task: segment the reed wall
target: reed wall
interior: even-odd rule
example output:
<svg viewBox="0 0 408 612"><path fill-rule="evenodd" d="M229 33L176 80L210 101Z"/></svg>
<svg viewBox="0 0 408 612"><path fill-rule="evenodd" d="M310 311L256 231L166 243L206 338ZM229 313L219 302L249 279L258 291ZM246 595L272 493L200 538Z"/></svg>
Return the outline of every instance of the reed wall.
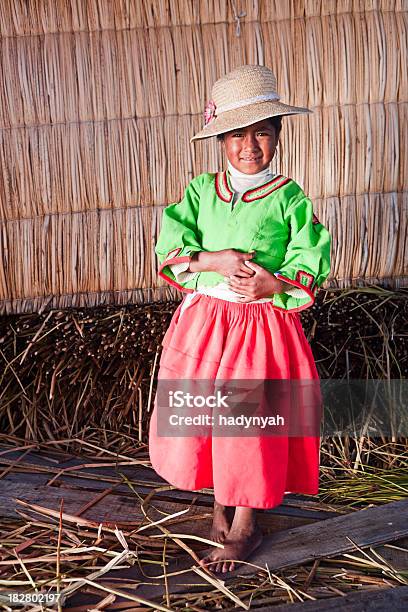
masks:
<svg viewBox="0 0 408 612"><path fill-rule="evenodd" d="M296 179L313 201L316 214L332 233L332 272L325 286L355 286L373 283L396 288L408 285L407 225L408 221L407 173L408 75L407 64L408 2L404 0L117 0L1 0L0 11L0 313L20 313L56 308L143 302L175 298L178 292L158 279L154 248L164 206L179 199L193 175L224 168L220 145L212 139L189 145L189 137L203 126L203 109L216 78L243 63L262 63L274 69L283 102L312 108L314 114L284 118L280 145L273 169Z"/></svg>

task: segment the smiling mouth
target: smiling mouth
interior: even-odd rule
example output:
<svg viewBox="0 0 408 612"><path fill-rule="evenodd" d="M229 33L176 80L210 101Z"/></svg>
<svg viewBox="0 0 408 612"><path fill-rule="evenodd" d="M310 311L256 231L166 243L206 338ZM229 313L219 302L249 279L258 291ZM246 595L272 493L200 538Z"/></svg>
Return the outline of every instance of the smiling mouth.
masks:
<svg viewBox="0 0 408 612"><path fill-rule="evenodd" d="M249 162L260 161L261 158L259 157L257 158L241 158L242 162L243 161Z"/></svg>

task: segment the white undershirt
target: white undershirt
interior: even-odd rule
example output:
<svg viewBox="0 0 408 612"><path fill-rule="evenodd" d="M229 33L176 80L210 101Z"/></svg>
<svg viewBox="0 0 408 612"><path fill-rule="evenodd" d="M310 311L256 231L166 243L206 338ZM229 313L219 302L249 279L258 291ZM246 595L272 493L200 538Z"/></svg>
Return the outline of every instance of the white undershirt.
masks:
<svg viewBox="0 0 408 612"><path fill-rule="evenodd" d="M233 205L238 200L241 195L246 191L261 185L273 179L274 176L269 167L255 174L246 174L238 170L228 161L228 168L230 176L230 182L234 191L233 200Z"/></svg>

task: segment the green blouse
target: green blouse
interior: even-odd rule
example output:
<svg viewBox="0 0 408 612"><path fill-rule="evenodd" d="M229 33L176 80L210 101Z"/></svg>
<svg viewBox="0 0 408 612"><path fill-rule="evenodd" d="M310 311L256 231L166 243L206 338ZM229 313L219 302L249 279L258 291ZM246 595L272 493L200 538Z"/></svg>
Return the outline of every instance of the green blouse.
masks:
<svg viewBox="0 0 408 612"><path fill-rule="evenodd" d="M275 308L287 311L298 311L313 305L317 291L330 272L330 234L314 215L311 201L296 182L282 175L278 175L265 184L246 191L232 207L233 194L228 171L217 173L204 173L194 178L189 184L181 201L170 205L164 209L161 230L155 249L160 264L159 275L172 285L184 292L191 292L203 286L214 286L223 281L225 277L215 272L199 272L195 277L180 284L169 267L173 264L189 261L195 251L217 251L230 248L243 252L256 251L254 261L284 281L304 290L304 297L295 297L286 293L274 294L272 303Z"/></svg>

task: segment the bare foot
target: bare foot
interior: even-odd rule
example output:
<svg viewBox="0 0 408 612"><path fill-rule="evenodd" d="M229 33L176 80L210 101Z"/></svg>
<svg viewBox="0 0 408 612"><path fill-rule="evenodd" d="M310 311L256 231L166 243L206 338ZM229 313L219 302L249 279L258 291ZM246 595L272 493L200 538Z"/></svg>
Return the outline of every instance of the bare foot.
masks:
<svg viewBox="0 0 408 612"><path fill-rule="evenodd" d="M210 539L214 541L219 543L223 543L227 536L231 527L234 515L234 507L225 506L221 504L214 500L213 522L210 534Z"/></svg>
<svg viewBox="0 0 408 612"><path fill-rule="evenodd" d="M224 549L217 548L200 560L200 564L215 572L221 572L234 571L235 567L234 560L246 560L261 543L263 539L263 534L256 522L256 510L244 507L238 507L230 530L224 542Z"/></svg>

